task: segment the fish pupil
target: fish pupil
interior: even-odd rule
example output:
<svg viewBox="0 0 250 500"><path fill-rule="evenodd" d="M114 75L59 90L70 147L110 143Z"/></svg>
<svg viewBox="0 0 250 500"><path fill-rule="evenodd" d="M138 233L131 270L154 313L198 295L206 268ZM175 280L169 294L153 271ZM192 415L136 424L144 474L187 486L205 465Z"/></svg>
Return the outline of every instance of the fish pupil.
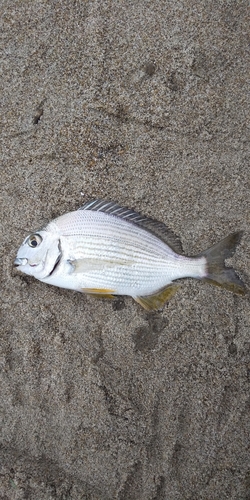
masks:
<svg viewBox="0 0 250 500"><path fill-rule="evenodd" d="M31 246L33 248L37 247L42 241L42 239L39 234L34 234L29 237L28 242L29 246Z"/></svg>

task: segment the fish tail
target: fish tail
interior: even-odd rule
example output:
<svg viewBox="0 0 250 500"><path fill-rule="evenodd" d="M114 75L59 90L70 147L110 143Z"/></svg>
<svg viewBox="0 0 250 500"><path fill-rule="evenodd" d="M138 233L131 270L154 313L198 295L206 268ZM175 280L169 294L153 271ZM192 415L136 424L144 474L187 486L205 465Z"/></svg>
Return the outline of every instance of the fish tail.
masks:
<svg viewBox="0 0 250 500"><path fill-rule="evenodd" d="M243 295L247 292L244 283L237 275L234 269L229 267L225 267L225 260L233 255L237 246L241 239L243 232L237 232L228 236L210 248L202 252L199 256L205 256L207 263L206 275L203 280L215 285L226 289L236 294Z"/></svg>

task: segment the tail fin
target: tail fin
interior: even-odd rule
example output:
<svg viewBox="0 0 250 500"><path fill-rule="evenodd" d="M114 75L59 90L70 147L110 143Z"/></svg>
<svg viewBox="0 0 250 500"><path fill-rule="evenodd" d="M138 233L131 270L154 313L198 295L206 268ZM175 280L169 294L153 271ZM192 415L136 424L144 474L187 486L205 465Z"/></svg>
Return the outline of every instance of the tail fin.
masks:
<svg viewBox="0 0 250 500"><path fill-rule="evenodd" d="M213 284L219 286L237 294L244 295L246 292L245 286L243 282L237 275L233 268L225 267L224 260L232 256L235 251L236 247L240 241L243 233L241 231L228 236L210 248L202 252L199 256L204 256L207 261L207 274L204 280Z"/></svg>

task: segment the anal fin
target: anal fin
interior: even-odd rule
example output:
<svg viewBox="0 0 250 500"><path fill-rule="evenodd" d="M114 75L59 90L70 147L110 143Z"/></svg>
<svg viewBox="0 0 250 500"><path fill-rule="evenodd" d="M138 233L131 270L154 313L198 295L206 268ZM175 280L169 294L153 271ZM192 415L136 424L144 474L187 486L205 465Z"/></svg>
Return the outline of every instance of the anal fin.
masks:
<svg viewBox="0 0 250 500"><path fill-rule="evenodd" d="M166 288L162 289L156 293L152 295L141 297L134 297L135 301L139 303L143 308L149 311L154 310L156 310L162 308L162 307L166 301L170 300L171 298L176 292L180 286L181 285L168 285Z"/></svg>
<svg viewBox="0 0 250 500"><path fill-rule="evenodd" d="M114 290L108 289L89 288L83 288L82 287L81 292L88 294L97 298L113 299L116 296L114 295L115 291Z"/></svg>

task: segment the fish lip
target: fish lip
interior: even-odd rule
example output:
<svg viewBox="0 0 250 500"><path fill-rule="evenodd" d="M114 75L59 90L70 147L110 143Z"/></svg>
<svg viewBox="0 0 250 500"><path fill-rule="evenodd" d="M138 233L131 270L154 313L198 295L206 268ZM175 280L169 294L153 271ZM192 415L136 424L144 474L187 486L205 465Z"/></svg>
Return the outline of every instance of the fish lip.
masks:
<svg viewBox="0 0 250 500"><path fill-rule="evenodd" d="M16 258L14 262L14 266L17 267L24 265L26 265L28 261L26 258Z"/></svg>

